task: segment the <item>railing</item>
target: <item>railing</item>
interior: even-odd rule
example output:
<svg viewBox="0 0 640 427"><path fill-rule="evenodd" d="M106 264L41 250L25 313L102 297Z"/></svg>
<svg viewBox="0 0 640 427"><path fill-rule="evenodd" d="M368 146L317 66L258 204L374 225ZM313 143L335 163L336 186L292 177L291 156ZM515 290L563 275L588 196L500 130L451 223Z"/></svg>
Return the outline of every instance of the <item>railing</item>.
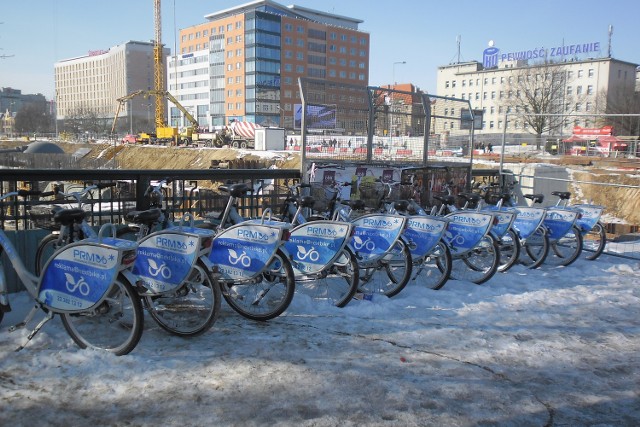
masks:
<svg viewBox="0 0 640 427"><path fill-rule="evenodd" d="M170 170L12 170L0 170L0 195L21 188L37 189L43 191L49 191L55 183L65 186L77 185L81 187L87 183L108 182L115 182L116 186L95 193L85 204L85 208L88 212L88 221L96 226L105 222L121 223L124 216L130 210L140 210L148 208L150 202L144 198L144 194L150 183L170 176L173 181L166 189L165 200L168 209L174 220L189 212L197 218L202 218L209 213L221 211L226 204L227 196L216 189L221 185L228 183L245 182L257 191L243 200L238 208L243 216L256 216L261 214L263 206L277 206L282 199L281 189L287 188L283 185L285 180L299 180L300 174L299 170L269 169L240 169ZM19 230L37 228L47 218L37 217L46 212L46 208L54 203L69 203L69 201L54 200L50 197L45 200L34 198L27 200L9 200L0 204L0 218L3 228Z"/></svg>

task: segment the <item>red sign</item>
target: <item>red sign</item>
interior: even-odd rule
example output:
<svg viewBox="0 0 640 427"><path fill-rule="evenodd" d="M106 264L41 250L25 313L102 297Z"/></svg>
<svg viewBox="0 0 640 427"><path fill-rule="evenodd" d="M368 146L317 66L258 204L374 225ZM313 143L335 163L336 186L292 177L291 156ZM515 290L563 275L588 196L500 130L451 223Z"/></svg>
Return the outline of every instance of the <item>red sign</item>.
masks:
<svg viewBox="0 0 640 427"><path fill-rule="evenodd" d="M586 135L590 136L613 135L613 126L605 126L601 128L583 128L578 126L574 126L573 135Z"/></svg>

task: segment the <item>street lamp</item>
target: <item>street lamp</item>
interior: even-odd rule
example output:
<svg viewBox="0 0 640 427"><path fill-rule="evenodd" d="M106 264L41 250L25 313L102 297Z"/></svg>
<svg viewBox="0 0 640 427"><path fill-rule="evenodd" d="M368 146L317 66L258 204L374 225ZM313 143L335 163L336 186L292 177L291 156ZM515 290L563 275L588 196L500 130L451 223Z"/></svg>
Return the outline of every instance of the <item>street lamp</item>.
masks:
<svg viewBox="0 0 640 427"><path fill-rule="evenodd" d="M390 107L391 117L393 121L395 121L393 116L394 108L394 93L396 84L395 77L395 69L396 65L402 65L406 64L406 61L396 61L398 62L393 62L392 77L392 83L393 87L391 91L391 109ZM393 135L394 132L394 125L392 122L391 127L391 131Z"/></svg>

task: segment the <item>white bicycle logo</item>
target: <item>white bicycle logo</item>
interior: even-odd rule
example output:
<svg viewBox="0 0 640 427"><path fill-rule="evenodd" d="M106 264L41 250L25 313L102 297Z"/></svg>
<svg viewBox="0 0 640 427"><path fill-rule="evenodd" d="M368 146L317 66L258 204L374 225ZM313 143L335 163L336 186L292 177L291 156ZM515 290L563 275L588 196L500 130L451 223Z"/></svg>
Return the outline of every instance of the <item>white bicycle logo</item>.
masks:
<svg viewBox="0 0 640 427"><path fill-rule="evenodd" d="M375 247L375 243L372 241L370 237L367 237L367 239L363 241L359 236L354 236L353 238L354 242L353 245L356 250L359 250L363 248L363 247L369 251L373 251Z"/></svg>
<svg viewBox="0 0 640 427"><path fill-rule="evenodd" d="M447 239L451 244L456 245L460 245L460 246L464 244L465 240L464 236L461 234L457 234L455 237L451 232L447 231L445 234Z"/></svg>
<svg viewBox="0 0 640 427"><path fill-rule="evenodd" d="M90 293L90 287L83 277L82 277L76 282L73 276L65 272L66 280L66 287L68 291L74 293L77 289L81 295L86 296Z"/></svg>
<svg viewBox="0 0 640 427"><path fill-rule="evenodd" d="M234 249L229 249L229 262L233 265L237 265L239 262L242 266L247 267L249 267L251 263L251 258L247 255L245 251L243 251L239 256Z"/></svg>
<svg viewBox="0 0 640 427"><path fill-rule="evenodd" d="M158 266L156 262L152 259L149 259L149 267L148 271L151 276L156 277L160 275L165 279L169 279L171 276L171 269L167 266L165 262Z"/></svg>
<svg viewBox="0 0 640 427"><path fill-rule="evenodd" d="M313 262L318 261L318 260L320 256L319 252L313 247L307 251L305 247L301 246L298 245L298 251L297 256L299 260L304 260L308 259Z"/></svg>

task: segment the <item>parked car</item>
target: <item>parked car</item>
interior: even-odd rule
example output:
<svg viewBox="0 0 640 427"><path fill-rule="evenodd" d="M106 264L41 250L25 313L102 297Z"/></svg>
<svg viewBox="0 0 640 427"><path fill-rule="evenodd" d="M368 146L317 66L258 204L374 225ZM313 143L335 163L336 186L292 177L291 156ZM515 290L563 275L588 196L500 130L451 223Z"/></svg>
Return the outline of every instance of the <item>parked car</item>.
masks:
<svg viewBox="0 0 640 427"><path fill-rule="evenodd" d="M452 155L458 157L462 157L464 156L464 152L463 147L462 147L458 146L460 147L455 147L451 149Z"/></svg>
<svg viewBox="0 0 640 427"><path fill-rule="evenodd" d="M135 144L136 143L138 139L137 135L133 134L128 134L124 136L121 141L123 143L131 143Z"/></svg>

